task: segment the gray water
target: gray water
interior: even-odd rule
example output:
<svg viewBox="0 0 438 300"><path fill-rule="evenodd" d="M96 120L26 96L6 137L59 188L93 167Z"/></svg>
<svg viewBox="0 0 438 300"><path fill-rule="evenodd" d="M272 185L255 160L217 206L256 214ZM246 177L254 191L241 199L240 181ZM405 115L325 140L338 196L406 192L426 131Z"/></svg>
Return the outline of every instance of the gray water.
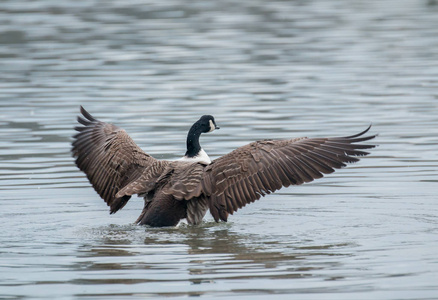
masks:
<svg viewBox="0 0 438 300"><path fill-rule="evenodd" d="M0 299L77 299L176 298L192 296L255 299L438 299L438 202L438 2L430 0L400 1L175 1L97 1L47 1L1 0L0 8ZM79 105L84 105L96 118L122 126L146 152L160 159L175 159L183 156L187 129L201 114L213 114L221 130L202 136L202 146L213 159L253 140L271 138L342 136L357 133L372 123L371 133L379 135L369 157L312 183L280 190L231 215L228 223L215 223L209 214L202 225L160 229L132 225L143 205L141 198L133 198L122 211L110 216L107 207L76 167L69 151Z"/></svg>

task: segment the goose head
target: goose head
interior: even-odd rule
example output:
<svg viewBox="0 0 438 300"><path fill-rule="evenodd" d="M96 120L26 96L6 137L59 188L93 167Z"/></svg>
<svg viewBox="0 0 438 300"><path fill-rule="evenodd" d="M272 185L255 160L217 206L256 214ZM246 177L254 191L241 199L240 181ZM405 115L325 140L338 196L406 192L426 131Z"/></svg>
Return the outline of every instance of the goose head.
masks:
<svg viewBox="0 0 438 300"><path fill-rule="evenodd" d="M192 126L199 126L200 130L201 128L202 133L206 133L214 131L216 129L221 129L216 124L214 117L210 115L204 115Z"/></svg>

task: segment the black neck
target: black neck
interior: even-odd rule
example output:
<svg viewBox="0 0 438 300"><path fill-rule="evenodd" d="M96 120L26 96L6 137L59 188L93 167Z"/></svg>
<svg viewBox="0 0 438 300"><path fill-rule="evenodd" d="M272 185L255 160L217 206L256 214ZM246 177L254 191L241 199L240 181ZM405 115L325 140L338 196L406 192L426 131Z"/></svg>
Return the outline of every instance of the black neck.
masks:
<svg viewBox="0 0 438 300"><path fill-rule="evenodd" d="M190 128L187 138L186 147L187 145L187 152L186 150L185 156L189 157L193 157L197 156L201 149L201 147L199 141L200 136L202 132L202 130L200 126L196 123Z"/></svg>

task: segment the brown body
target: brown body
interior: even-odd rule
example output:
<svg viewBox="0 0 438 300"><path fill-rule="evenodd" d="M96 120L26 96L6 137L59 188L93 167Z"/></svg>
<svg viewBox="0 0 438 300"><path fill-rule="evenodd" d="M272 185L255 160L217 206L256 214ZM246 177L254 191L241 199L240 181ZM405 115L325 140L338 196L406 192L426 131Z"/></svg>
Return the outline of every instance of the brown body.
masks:
<svg viewBox="0 0 438 300"><path fill-rule="evenodd" d="M132 195L137 194L145 198L145 206L136 223L154 226L175 226L182 219L187 218L189 224L199 224L209 208L215 220L227 221L228 215L265 195L275 191L284 186L297 185L309 182L359 159L354 156L368 155L362 149L374 148L374 145L355 144L374 138L376 136L363 136L369 129L354 136L333 138L300 138L288 140L267 140L254 142L239 148L213 161L209 164L201 162L157 160L144 152L137 146L124 130L113 125L97 120L81 107L81 111L85 118L79 117L78 121L85 126L75 128L79 132L75 137L72 150L77 165L87 176L94 188L110 207L110 212L114 213L123 207Z"/></svg>

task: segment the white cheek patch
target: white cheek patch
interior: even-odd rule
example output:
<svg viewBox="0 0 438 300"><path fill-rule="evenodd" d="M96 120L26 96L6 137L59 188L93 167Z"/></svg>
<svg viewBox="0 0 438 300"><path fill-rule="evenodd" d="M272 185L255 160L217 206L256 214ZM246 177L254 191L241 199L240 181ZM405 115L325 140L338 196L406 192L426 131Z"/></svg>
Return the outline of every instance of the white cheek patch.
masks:
<svg viewBox="0 0 438 300"><path fill-rule="evenodd" d="M215 130L215 125L214 125L212 120L209 120L210 128L209 132L213 132L211 131Z"/></svg>

